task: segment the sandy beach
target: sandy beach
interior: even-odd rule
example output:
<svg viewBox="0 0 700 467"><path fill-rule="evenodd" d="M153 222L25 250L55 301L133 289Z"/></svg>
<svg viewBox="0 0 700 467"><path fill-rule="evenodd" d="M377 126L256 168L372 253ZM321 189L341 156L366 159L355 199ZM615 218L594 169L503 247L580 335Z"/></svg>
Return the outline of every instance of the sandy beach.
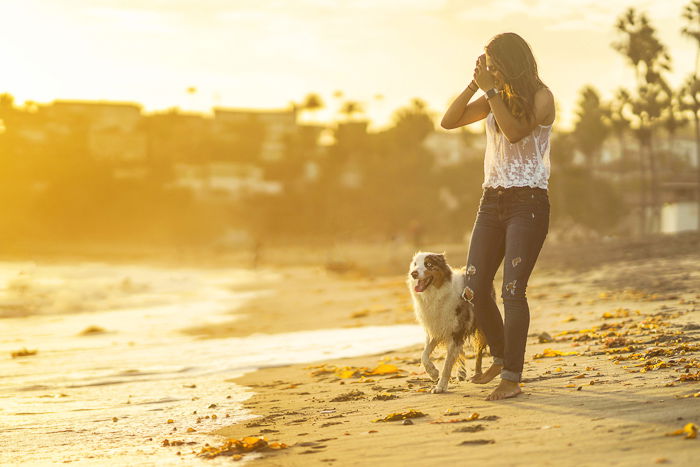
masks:
<svg viewBox="0 0 700 467"><path fill-rule="evenodd" d="M253 396L243 404L257 418L212 432L226 437L263 436L271 442L282 442L290 447L257 457L252 465L442 465L446 462L493 465L613 465L692 464L698 453L697 439L685 439L685 435L667 436L691 423L700 424L700 376L700 328L697 309L699 276L697 255L637 261L615 261L582 271L539 270L533 277L529 290L532 317L521 397L492 403L484 400L492 386L453 381L448 394L430 395L432 384L419 363L421 344L374 355L259 370L233 380L251 389ZM387 289L376 310L362 313L354 299L328 308L318 296L319 306L305 307L300 322L326 323L326 313L333 313L339 325L412 320L401 276L372 284L356 279L343 281L375 292ZM378 422L382 418L411 411L426 415L404 421ZM634 277L635 270L642 289L618 288L620 281ZM380 365L391 370L384 375L371 375ZM309 295L302 288L299 300L308 306ZM294 326L279 315L275 321L279 326ZM653 273L663 277L654 288Z"/></svg>
<svg viewBox="0 0 700 467"><path fill-rule="evenodd" d="M10 465L76 464L81 465L228 465L234 460L253 465L441 465L447 462L494 465L612 465L691 464L698 451L697 439L687 438L700 420L700 322L697 309L700 275L694 237L682 237L675 243L613 245L590 251L584 258L552 248L545 253L527 291L532 315L521 397L499 402L484 401L493 386L451 381L448 394L430 395L431 383L419 362L423 331L416 325L404 276L387 266L380 275L359 267L333 268L321 264L292 267L266 263L261 269L151 267L101 264L33 266L3 263L3 322L8 333L0 340L2 380L0 387L0 463ZM448 260L460 256L448 249Z"/></svg>

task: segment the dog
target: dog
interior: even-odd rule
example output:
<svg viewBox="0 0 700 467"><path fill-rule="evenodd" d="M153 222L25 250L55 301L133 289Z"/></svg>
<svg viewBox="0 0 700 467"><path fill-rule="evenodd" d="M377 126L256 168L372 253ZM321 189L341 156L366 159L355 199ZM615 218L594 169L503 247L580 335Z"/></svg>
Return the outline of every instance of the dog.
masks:
<svg viewBox="0 0 700 467"><path fill-rule="evenodd" d="M426 371L435 384L430 393L442 393L446 391L454 364L459 360L460 364L457 380L466 381L466 371L464 345L466 340L470 340L476 355L475 368L475 376L482 375L482 359L487 340L482 331L477 328L473 304L461 297L466 285L466 269L457 270L448 265L444 253L417 252L412 259L406 283L411 293L416 318L422 325L426 333L426 341L421 360ZM433 351L441 343L448 349L441 374L430 358Z"/></svg>

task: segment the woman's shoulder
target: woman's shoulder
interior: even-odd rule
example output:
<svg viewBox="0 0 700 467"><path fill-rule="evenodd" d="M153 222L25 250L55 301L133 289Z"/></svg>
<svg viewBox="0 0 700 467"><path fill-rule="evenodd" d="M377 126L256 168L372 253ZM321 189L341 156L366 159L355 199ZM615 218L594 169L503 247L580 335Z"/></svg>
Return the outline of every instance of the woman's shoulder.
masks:
<svg viewBox="0 0 700 467"><path fill-rule="evenodd" d="M553 93L548 86L542 85L536 92L534 98L534 102L535 114L540 125L544 123L548 126L555 120L555 106Z"/></svg>
<svg viewBox="0 0 700 467"><path fill-rule="evenodd" d="M550 88L543 84L535 91L535 101L541 100L542 101L549 101L554 102L554 97L552 92Z"/></svg>

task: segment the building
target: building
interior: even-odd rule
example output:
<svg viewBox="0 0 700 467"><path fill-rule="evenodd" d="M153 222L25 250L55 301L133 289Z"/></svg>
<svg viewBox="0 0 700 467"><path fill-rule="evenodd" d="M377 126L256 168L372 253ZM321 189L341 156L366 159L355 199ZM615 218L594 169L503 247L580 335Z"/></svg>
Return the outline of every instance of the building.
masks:
<svg viewBox="0 0 700 467"><path fill-rule="evenodd" d="M146 135L141 126L142 119L141 108L139 104L118 102L57 100L50 104L39 108L39 117L46 122L46 131L67 137L85 138L84 143L89 154L97 159L113 161L140 161L145 159L147 154L147 140Z"/></svg>
<svg viewBox="0 0 700 467"><path fill-rule="evenodd" d="M458 165L470 159L483 157L485 147L483 135L469 133L466 137L461 131L454 132L436 131L430 133L423 142L423 146L427 148L434 155L436 167L446 167Z"/></svg>
<svg viewBox="0 0 700 467"><path fill-rule="evenodd" d="M259 148L255 145L237 145L245 150L259 152L259 154L239 155L245 160L252 160L257 156L260 162L271 162L278 161L284 157L285 147L285 142L289 134L295 133L297 125L297 117L298 111L294 105L290 109L270 110L221 108L214 108L214 135L221 140L234 144L252 136L260 137L262 141Z"/></svg>
<svg viewBox="0 0 700 467"><path fill-rule="evenodd" d="M225 200L238 199L244 196L257 193L278 194L283 190L279 182L264 180L262 168L247 164L242 164L227 162L217 162L208 164L196 164L178 163L174 165L174 177L171 185L190 189L199 199L215 200L213 199Z"/></svg>

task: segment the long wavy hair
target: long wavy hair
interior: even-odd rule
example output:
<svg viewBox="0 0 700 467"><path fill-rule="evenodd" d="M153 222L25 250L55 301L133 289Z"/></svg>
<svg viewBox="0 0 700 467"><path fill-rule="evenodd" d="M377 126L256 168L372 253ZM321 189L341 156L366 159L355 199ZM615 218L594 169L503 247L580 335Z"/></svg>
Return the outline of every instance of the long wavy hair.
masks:
<svg viewBox="0 0 700 467"><path fill-rule="evenodd" d="M502 96L506 105L513 115L519 120L526 119L529 123L535 118L534 109L534 103L535 93L542 87L546 87L539 77L536 61L529 45L522 37L515 33L507 32L494 36L485 47L485 51L489 56L495 67L505 77Z"/></svg>

